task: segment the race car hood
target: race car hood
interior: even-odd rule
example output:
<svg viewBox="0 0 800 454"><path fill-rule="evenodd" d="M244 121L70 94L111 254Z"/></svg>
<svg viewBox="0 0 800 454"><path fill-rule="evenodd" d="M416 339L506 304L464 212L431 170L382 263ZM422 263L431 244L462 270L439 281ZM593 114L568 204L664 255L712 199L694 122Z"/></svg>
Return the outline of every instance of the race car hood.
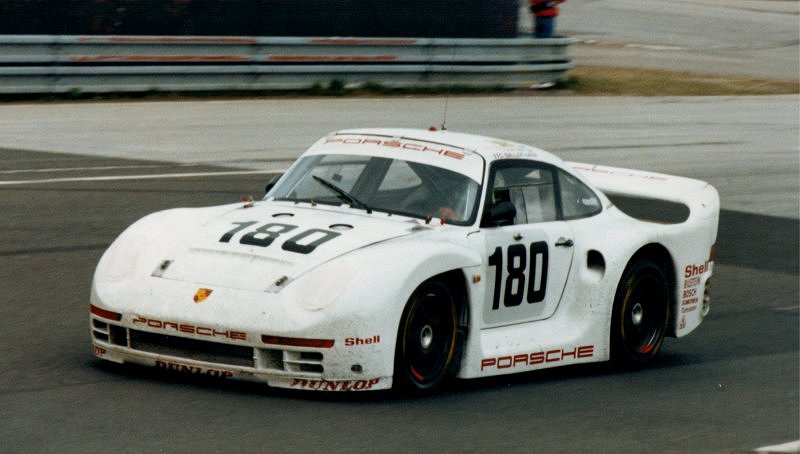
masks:
<svg viewBox="0 0 800 454"><path fill-rule="evenodd" d="M157 263L153 263L153 277L212 286L258 291L277 291L316 267L347 253L380 242L410 234L418 224L414 221L404 223L407 219L376 212L371 214L350 208L331 207L330 210L318 206L313 209L295 205L283 205L260 201L250 208L239 206L222 210L216 208L192 210L195 218L194 229L184 231L175 237L174 245L164 250Z"/></svg>

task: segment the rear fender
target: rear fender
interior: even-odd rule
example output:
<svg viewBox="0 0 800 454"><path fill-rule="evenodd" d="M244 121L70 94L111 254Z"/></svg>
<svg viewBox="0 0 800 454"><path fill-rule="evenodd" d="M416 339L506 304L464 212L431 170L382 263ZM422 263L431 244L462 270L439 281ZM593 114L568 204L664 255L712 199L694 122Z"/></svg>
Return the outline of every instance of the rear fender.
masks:
<svg viewBox="0 0 800 454"><path fill-rule="evenodd" d="M671 202L681 204L688 208L688 215L679 221L670 223L649 223L657 233L657 242L665 247L673 261L675 281L673 291L674 298L672 332L677 337L682 337L695 329L703 320L708 311L708 284L713 272L713 249L717 235L720 205L719 195L716 189L706 182L694 179L644 171L577 163L568 164L583 175L589 182L609 196L621 196L646 200Z"/></svg>

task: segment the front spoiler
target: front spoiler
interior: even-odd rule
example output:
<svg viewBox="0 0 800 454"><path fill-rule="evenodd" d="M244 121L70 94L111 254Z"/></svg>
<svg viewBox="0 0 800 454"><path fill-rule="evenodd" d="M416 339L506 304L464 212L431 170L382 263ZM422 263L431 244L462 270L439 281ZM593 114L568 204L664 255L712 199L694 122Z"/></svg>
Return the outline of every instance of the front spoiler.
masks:
<svg viewBox="0 0 800 454"><path fill-rule="evenodd" d="M128 363L151 367L198 376L220 379L226 379L265 383L270 387L322 391L362 391L388 389L392 387L392 377L375 377L371 378L351 377L336 379L323 378L318 374L282 373L232 365L211 363L138 351L129 348L93 341L93 355L101 359L121 364Z"/></svg>

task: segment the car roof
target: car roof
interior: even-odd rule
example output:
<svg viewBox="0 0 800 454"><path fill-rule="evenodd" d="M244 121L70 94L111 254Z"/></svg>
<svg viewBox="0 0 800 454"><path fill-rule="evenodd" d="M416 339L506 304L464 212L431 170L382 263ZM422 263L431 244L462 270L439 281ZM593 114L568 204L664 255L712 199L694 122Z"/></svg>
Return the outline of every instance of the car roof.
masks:
<svg viewBox="0 0 800 454"><path fill-rule="evenodd" d="M563 164L562 160L556 156L546 151L532 146L503 139L466 133L452 132L448 130L432 130L405 128L361 128L359 129L347 129L334 132L329 135L349 135L372 136L387 138L412 140L420 142L429 142L433 144L457 148L466 154L477 154L484 158L487 163L492 161L506 159L529 159L556 164Z"/></svg>

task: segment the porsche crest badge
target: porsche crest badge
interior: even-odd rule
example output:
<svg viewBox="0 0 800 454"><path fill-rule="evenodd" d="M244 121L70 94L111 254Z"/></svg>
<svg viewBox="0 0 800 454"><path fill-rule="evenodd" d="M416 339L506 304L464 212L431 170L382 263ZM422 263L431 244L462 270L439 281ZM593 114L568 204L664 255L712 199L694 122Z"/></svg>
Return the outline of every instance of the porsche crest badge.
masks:
<svg viewBox="0 0 800 454"><path fill-rule="evenodd" d="M211 295L212 291L213 290L205 288L201 288L199 289L198 289L193 298L194 302L197 303L203 302L205 300Z"/></svg>

